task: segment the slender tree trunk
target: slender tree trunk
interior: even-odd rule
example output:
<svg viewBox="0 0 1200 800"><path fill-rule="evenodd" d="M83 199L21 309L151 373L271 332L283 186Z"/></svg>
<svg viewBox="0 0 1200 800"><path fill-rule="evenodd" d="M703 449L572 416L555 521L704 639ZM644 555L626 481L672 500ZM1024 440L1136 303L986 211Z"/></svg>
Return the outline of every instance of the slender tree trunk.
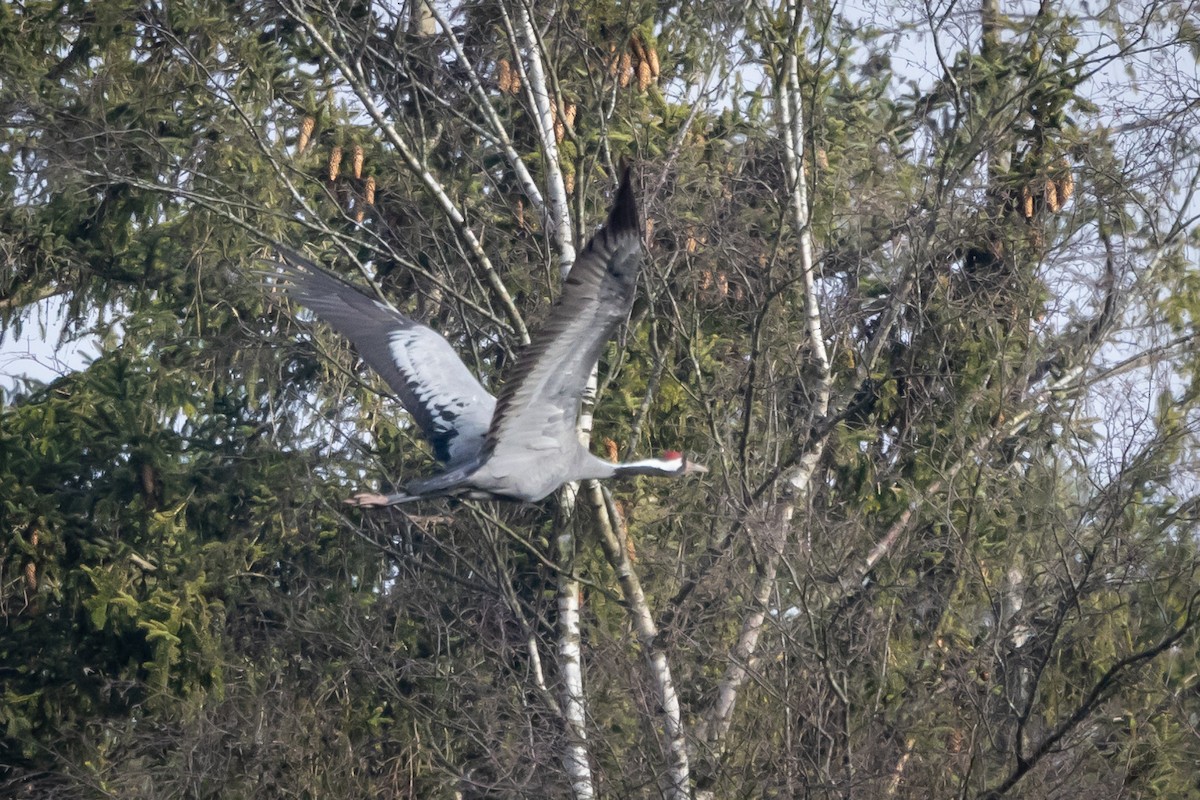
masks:
<svg viewBox="0 0 1200 800"><path fill-rule="evenodd" d="M581 590L580 582L572 577L575 573L576 539L570 519L577 504L577 484L570 484L561 491L561 527L556 538L559 563L564 571L559 576L557 607L558 611L558 660L563 692L562 709L567 734L563 755L563 765L571 784L573 795L578 800L587 800L595 796L594 784L590 763L587 736L587 711L583 672L582 642L579 597Z"/></svg>
<svg viewBox="0 0 1200 800"><path fill-rule="evenodd" d="M712 704L697 728L697 739L705 748L710 770L724 749L739 693L750 674L750 666L757 650L775 584L782 551L790 536L791 523L796 507L806 501L826 438L822 437L808 445L809 449L784 479L786 487L785 497L769 515L762 527L760 540L763 549L745 617L728 658L728 663ZM815 367L817 378L813 391L815 401L811 412L814 419L822 419L828 412L830 399L831 367L825 343L819 299L816 292L815 251L810 225L810 211L804 155L805 133L799 78L799 50L804 44L801 30L802 8L797 2L788 5L792 23L791 36L785 47L785 72L776 96L778 119L784 145L785 165L791 191L791 222L800 240L798 269L803 285L807 356Z"/></svg>
<svg viewBox="0 0 1200 800"><path fill-rule="evenodd" d="M687 800L691 795L690 762L681 707L666 652L658 641L658 630L639 578L631 563L625 541L628 534L624 529L609 495L597 481L588 483L589 496L596 512L597 528L603 550L617 577L629 616L656 688L663 721L663 743L667 761L667 770L663 786L663 795L671 800Z"/></svg>

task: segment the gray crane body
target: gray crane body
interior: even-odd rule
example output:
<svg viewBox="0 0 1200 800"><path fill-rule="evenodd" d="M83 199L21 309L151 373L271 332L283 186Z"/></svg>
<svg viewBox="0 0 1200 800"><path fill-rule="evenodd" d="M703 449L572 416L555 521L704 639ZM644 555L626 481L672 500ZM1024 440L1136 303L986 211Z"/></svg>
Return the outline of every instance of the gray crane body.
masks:
<svg viewBox="0 0 1200 800"><path fill-rule="evenodd" d="M346 501L359 506L382 506L442 495L538 502L567 482L637 475L680 475L707 470L680 455L616 464L597 458L581 443L576 429L582 393L603 348L632 306L642 259L642 240L637 208L627 170L606 223L579 255L547 320L522 351L498 398L487 392L442 336L293 252L280 248L281 258L265 270L285 292L353 342L362 358L385 380L433 446L435 456L446 465L442 473L409 482L402 491L388 495L364 493Z"/></svg>

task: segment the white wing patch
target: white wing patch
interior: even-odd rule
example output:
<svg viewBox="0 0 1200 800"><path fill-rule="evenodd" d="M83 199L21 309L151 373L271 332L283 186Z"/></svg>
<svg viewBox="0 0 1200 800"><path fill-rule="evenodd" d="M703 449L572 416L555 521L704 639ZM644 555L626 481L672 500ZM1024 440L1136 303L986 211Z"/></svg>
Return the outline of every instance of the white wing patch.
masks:
<svg viewBox="0 0 1200 800"><path fill-rule="evenodd" d="M491 414L491 397L484 392L473 392L467 397L446 389L443 384L453 371L466 369L446 341L424 328L396 329L389 334L389 351L400 372L407 377L406 384L414 399L427 413L434 427L435 447L444 448L453 462L476 455L480 451ZM482 409L484 420L471 419L472 411L476 417Z"/></svg>

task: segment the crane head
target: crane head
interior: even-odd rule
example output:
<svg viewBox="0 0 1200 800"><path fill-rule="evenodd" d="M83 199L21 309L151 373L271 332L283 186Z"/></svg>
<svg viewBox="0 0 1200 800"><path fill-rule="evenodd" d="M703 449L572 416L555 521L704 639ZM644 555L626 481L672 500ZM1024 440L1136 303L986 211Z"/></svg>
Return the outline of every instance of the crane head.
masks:
<svg viewBox="0 0 1200 800"><path fill-rule="evenodd" d="M661 459L664 471L678 475L682 475L694 473L705 473L710 470L702 464L691 461L681 451L669 450L663 453Z"/></svg>

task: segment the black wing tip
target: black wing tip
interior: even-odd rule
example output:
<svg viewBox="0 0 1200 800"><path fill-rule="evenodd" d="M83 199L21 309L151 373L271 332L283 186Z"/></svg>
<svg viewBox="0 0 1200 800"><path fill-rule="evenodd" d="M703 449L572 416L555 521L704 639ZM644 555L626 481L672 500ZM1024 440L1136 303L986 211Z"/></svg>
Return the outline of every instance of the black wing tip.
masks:
<svg viewBox="0 0 1200 800"><path fill-rule="evenodd" d="M640 233L640 219L637 204L632 185L632 169L626 164L623 168L621 181L606 226L611 233L619 233L632 230Z"/></svg>
<svg viewBox="0 0 1200 800"><path fill-rule="evenodd" d="M293 276L298 274L306 275L319 269L314 262L301 255L299 251L275 242L269 242L269 252L257 256L253 259L257 267L251 271L261 278L266 277Z"/></svg>
<svg viewBox="0 0 1200 800"><path fill-rule="evenodd" d="M276 242L272 242L269 247L274 251L272 255L261 257L259 262L281 265L286 268L293 271L298 269L313 272L328 272L311 259L305 256L298 250Z"/></svg>

